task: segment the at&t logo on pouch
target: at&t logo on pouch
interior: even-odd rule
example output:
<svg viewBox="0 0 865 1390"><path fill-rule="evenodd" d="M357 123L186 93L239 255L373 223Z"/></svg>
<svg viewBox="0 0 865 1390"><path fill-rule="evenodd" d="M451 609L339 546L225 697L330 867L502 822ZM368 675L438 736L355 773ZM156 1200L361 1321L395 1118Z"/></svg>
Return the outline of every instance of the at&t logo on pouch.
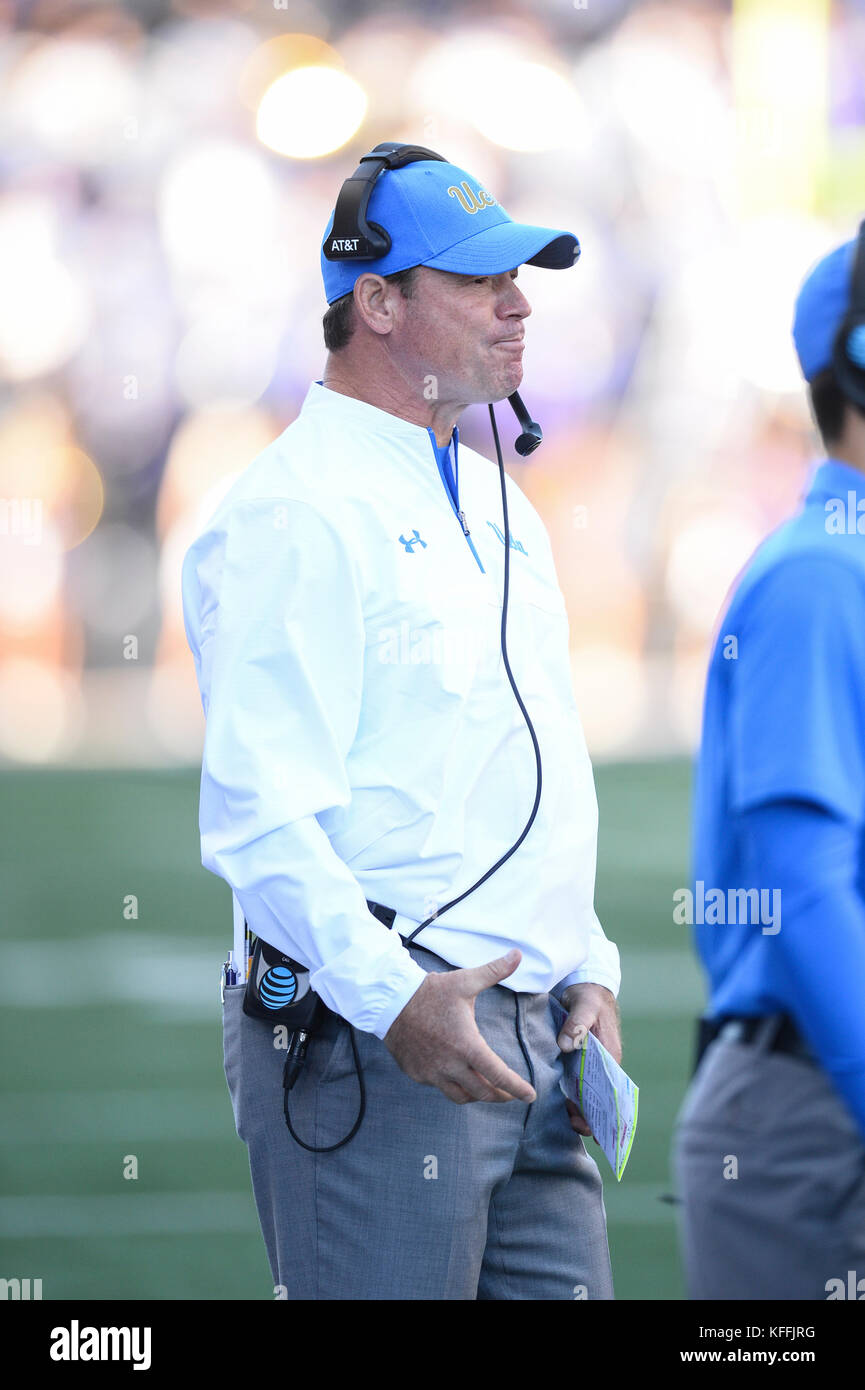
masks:
<svg viewBox="0 0 865 1390"><path fill-rule="evenodd" d="M293 971L285 966L281 965L268 968L261 980L259 987L260 1001L269 1009L277 1010L291 1003L295 996L297 989L297 978Z"/></svg>

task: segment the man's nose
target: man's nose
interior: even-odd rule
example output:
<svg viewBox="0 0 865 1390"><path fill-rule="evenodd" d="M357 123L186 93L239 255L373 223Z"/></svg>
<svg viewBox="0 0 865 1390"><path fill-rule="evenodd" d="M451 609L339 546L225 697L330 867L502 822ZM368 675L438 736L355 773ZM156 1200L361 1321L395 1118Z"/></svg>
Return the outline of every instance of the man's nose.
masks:
<svg viewBox="0 0 865 1390"><path fill-rule="evenodd" d="M499 310L502 316L516 316L522 319L531 314L532 310L531 305L514 280L509 277L501 302Z"/></svg>

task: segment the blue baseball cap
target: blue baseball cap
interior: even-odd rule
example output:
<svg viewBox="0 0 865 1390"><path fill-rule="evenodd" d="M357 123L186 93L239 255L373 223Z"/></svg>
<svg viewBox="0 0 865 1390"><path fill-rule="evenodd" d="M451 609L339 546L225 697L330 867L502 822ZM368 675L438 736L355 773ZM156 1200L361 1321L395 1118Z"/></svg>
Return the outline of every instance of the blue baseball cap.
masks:
<svg viewBox="0 0 865 1390"><path fill-rule="evenodd" d="M816 264L803 283L796 300L793 327L794 344L805 380L810 382L822 371L832 365L834 341L848 309L857 239L853 239L834 250Z"/></svg>
<svg viewBox="0 0 865 1390"><path fill-rule="evenodd" d="M385 276L419 265L463 274L498 275L527 263L553 269L572 267L581 252L576 236L568 232L514 222L493 197L466 171L445 161L419 160L379 174L372 191L367 212L368 220L382 226L392 238L391 250L375 260L330 261L321 253L321 268L328 305L350 292L360 275L369 271ZM333 225L334 208L321 247L328 241Z"/></svg>

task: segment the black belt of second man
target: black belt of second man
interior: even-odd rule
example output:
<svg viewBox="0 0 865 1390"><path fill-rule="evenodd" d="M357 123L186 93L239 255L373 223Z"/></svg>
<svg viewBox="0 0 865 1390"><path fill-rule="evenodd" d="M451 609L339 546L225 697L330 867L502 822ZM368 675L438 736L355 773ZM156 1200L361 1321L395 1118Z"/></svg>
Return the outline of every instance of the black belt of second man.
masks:
<svg viewBox="0 0 865 1390"><path fill-rule="evenodd" d="M780 1014L771 1016L735 1016L728 1015L718 1019L702 1018L698 1020L698 1035L694 1071L698 1066L710 1043L718 1037L748 1045L760 1044L768 1052L779 1052L812 1062L816 1062L813 1052L799 1032L793 1020L787 1015Z"/></svg>

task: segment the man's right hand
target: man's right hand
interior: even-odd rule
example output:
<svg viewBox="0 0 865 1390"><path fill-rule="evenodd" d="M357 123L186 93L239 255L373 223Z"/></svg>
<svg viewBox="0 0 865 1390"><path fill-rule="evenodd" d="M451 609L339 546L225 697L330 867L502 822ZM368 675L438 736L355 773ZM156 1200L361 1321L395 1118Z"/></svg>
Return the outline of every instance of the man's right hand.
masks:
<svg viewBox="0 0 865 1390"><path fill-rule="evenodd" d="M537 1095L531 1085L508 1067L485 1042L474 1016L474 1000L480 992L501 982L516 970L522 955L516 948L504 956L474 968L458 968L445 973L430 973L391 1025L383 1040L402 1070L414 1081L436 1086L451 1100L459 1104L475 1101L534 1101Z"/></svg>

